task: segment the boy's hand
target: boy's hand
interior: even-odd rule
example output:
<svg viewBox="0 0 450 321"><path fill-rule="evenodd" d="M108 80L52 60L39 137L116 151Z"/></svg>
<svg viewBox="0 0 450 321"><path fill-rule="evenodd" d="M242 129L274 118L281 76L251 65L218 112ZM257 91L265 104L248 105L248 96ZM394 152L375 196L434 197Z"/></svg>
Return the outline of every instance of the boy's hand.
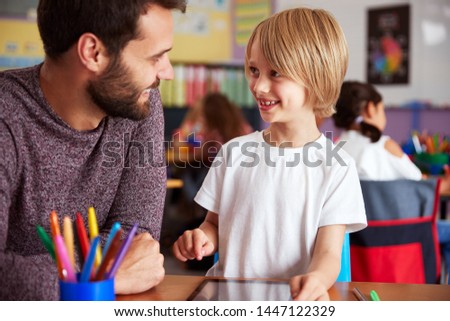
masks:
<svg viewBox="0 0 450 321"><path fill-rule="evenodd" d="M330 300L329 295L326 286L323 284L318 276L312 273L309 274L301 275L292 277L290 281L291 295L292 299L298 301L317 301Z"/></svg>
<svg viewBox="0 0 450 321"><path fill-rule="evenodd" d="M181 261L194 260L192 259L202 260L203 257L213 254L214 249L214 245L208 238L206 234L199 228L196 229L185 231L178 239L173 246L173 252L175 257Z"/></svg>

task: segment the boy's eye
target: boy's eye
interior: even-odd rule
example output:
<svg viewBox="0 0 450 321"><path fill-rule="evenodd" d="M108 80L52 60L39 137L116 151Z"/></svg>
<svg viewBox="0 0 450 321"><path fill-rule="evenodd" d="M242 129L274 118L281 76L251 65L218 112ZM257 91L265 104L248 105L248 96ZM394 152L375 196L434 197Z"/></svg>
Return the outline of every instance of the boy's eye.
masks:
<svg viewBox="0 0 450 321"><path fill-rule="evenodd" d="M282 75L276 71L272 70L271 73L272 77L279 77Z"/></svg>
<svg viewBox="0 0 450 321"><path fill-rule="evenodd" d="M249 70L251 74L257 74L258 71L257 70L255 67L249 67Z"/></svg>

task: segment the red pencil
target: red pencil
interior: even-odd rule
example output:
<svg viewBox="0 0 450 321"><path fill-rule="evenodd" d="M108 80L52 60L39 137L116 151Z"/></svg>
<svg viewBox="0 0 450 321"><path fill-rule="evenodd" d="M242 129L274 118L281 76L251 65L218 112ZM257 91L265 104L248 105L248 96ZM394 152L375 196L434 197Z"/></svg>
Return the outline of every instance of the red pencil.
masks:
<svg viewBox="0 0 450 321"><path fill-rule="evenodd" d="M76 227L78 238L80 244L82 255L83 262L85 261L89 251L90 245L90 243L85 228L81 214L78 211L76 214Z"/></svg>
<svg viewBox="0 0 450 321"><path fill-rule="evenodd" d="M122 229L119 229L113 238L113 239L98 269L94 279L93 281L100 281L104 279L105 274L107 270L107 268L110 268L111 264L115 258L120 248L121 244L121 239Z"/></svg>

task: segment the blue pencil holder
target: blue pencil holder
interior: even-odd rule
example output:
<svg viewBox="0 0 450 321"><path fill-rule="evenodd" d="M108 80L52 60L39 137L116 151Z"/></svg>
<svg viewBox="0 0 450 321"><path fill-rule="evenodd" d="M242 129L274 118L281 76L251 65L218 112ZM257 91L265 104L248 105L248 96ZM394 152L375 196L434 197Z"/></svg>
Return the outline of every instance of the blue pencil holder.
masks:
<svg viewBox="0 0 450 321"><path fill-rule="evenodd" d="M109 279L95 282L87 282L73 283L59 280L60 290L60 300L63 301L115 301L114 282L114 278Z"/></svg>

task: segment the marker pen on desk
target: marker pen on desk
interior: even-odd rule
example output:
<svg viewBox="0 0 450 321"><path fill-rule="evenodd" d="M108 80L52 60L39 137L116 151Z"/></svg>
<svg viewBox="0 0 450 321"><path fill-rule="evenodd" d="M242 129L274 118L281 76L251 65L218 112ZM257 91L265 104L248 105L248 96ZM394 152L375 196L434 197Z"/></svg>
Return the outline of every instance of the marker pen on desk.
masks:
<svg viewBox="0 0 450 321"><path fill-rule="evenodd" d="M106 273L105 278L106 279L108 279L113 278L117 271L133 239L138 227L138 223L135 223L129 234L126 239L122 244L122 245L110 270Z"/></svg>
<svg viewBox="0 0 450 321"><path fill-rule="evenodd" d="M372 301L380 301L380 299L376 291L372 290L371 289L370 296Z"/></svg>
<svg viewBox="0 0 450 321"><path fill-rule="evenodd" d="M93 207L89 207L88 212L88 223L91 241L96 237L98 236L99 232L95 211ZM94 266L97 267L99 266L101 261L102 255L100 246L98 246L97 249L95 259Z"/></svg>
<svg viewBox="0 0 450 321"><path fill-rule="evenodd" d="M37 230L38 234L46 249L54 260L56 261L56 259L54 245L51 239L42 226L38 225L37 228Z"/></svg>
<svg viewBox="0 0 450 321"><path fill-rule="evenodd" d="M358 300L359 301L367 301L367 297L357 288L355 286L352 291L355 296Z"/></svg>

